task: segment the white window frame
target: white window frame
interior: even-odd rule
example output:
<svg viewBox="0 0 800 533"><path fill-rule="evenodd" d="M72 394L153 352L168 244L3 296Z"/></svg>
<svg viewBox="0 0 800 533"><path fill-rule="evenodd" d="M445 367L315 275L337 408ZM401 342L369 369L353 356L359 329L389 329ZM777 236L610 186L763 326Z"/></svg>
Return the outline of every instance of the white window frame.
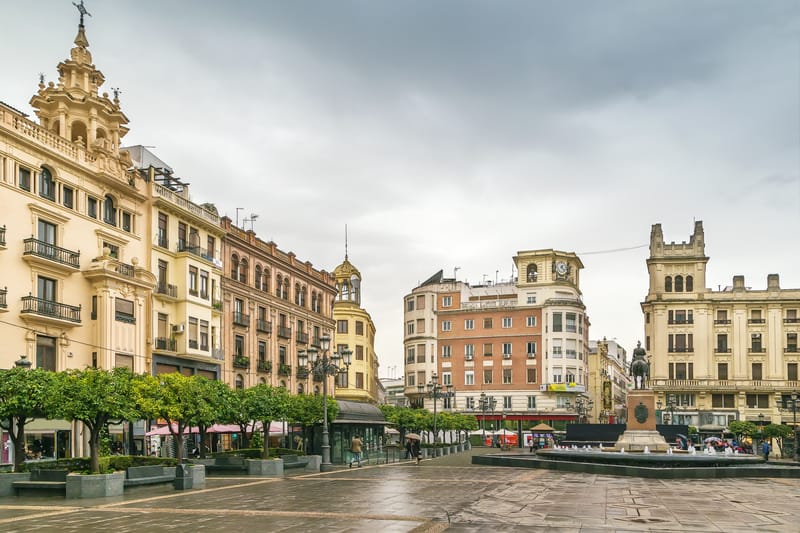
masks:
<svg viewBox="0 0 800 533"><path fill-rule="evenodd" d="M474 385L474 371L472 370L467 370L469 371L465 371L464 377L464 381L465 385Z"/></svg>
<svg viewBox="0 0 800 533"><path fill-rule="evenodd" d="M474 319L465 319L464 325L464 329L467 330L473 330L474 328Z"/></svg>
<svg viewBox="0 0 800 533"><path fill-rule="evenodd" d="M451 307L452 305L452 297L450 296L443 296L442 301L442 307Z"/></svg>
<svg viewBox="0 0 800 533"><path fill-rule="evenodd" d="M511 356L513 352L513 347L512 343L503 343L502 346L502 350L503 356Z"/></svg>
<svg viewBox="0 0 800 533"><path fill-rule="evenodd" d="M527 409L530 410L535 410L536 408L536 396L527 396Z"/></svg>
<svg viewBox="0 0 800 533"><path fill-rule="evenodd" d="M527 316L526 319L526 327L536 327L536 316Z"/></svg>
<svg viewBox="0 0 800 533"><path fill-rule="evenodd" d="M513 326L513 318L511 317L503 317L502 320L502 328L506 329L514 327Z"/></svg>
<svg viewBox="0 0 800 533"><path fill-rule="evenodd" d="M452 322L448 320L444 321L442 321L442 331L444 332L448 332L452 330Z"/></svg>
<svg viewBox="0 0 800 533"><path fill-rule="evenodd" d="M450 358L452 353L452 349L451 345L442 345L441 356L443 358Z"/></svg>

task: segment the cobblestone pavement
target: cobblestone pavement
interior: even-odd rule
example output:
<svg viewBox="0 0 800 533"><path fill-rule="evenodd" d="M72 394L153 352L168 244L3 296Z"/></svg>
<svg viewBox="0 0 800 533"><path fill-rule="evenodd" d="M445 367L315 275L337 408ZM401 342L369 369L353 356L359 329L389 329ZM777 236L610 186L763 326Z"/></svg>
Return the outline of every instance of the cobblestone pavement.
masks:
<svg viewBox="0 0 800 533"><path fill-rule="evenodd" d="M236 477L209 477L206 488L177 492L169 485L141 487L126 491L122 498L95 500L65 500L61 497L11 497L0 500L0 532L51 531L113 531L117 533L152 531L258 531L407 532L459 532L514 531L583 532L608 531L800 532L800 479L682 480L659 480L553 472L544 470L471 466L470 453L486 453L486 448L471 452L424 461L418 466L410 462L348 469L322 474L294 474L283 479Z"/></svg>

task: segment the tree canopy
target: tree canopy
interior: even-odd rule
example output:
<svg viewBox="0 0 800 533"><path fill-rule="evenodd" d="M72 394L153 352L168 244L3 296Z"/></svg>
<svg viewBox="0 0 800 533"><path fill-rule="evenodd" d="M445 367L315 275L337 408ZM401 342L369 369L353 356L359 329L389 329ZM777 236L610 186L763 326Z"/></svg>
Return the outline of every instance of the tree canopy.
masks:
<svg viewBox="0 0 800 533"><path fill-rule="evenodd" d="M40 369L28 369L17 367L6 370L0 370L0 426L8 432L14 447L14 468L17 472L25 459L25 426L34 419L45 416L45 400L53 395L51 391L53 373Z"/></svg>

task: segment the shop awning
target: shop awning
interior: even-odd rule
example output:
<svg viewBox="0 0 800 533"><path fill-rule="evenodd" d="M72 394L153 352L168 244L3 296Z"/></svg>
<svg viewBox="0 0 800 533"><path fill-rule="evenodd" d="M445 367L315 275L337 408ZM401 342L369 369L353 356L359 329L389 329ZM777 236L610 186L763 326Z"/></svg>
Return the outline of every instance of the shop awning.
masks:
<svg viewBox="0 0 800 533"><path fill-rule="evenodd" d="M385 418L379 408L372 404L345 400L336 400L339 407L339 412L332 424L362 424L387 425Z"/></svg>

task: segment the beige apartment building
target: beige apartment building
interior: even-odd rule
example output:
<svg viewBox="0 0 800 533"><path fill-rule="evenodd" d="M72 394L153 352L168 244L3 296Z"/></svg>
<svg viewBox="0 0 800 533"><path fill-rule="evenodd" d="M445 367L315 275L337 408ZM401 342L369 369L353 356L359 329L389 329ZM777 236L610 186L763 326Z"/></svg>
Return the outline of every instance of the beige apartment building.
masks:
<svg viewBox="0 0 800 533"><path fill-rule="evenodd" d="M297 353L311 348L320 349L320 337L326 334L333 338L334 323L331 311L336 293L333 276L325 270L316 270L310 262L298 260L294 253L281 251L274 242L264 242L253 232L236 227L228 217L222 217L221 228L224 234L222 253L227 265L222 280L222 296L224 368L223 379L236 388L246 388L262 383L279 386L298 393L319 392L321 382L312 382L307 368L298 367Z"/></svg>
<svg viewBox="0 0 800 533"><path fill-rule="evenodd" d="M598 341L589 341L588 359L589 363L589 397L594 402L589 417L589 423L605 423L612 424L625 422L627 414L627 392L631 382L628 370L627 351L615 341L604 338Z"/></svg>
<svg viewBox="0 0 800 533"><path fill-rule="evenodd" d="M0 220L0 288L0 330L5 348L0 355L0 367L9 368L23 355L34 367L57 371L90 366L107 369L122 365L138 372L149 371L151 348L151 296L157 281L148 264L148 191L146 183L131 171L130 154L120 150L119 141L128 132L127 121L117 96L99 92L105 77L93 64L84 26L80 24L69 57L57 65L58 81L46 83L43 75L30 103L36 114L36 120L5 104L0 104ZM37 420L27 427L28 447L47 457L64 457L87 452L80 425L58 420ZM7 450L2 446L2 462L8 462Z"/></svg>
<svg viewBox="0 0 800 533"><path fill-rule="evenodd" d="M709 258L705 254L703 224L698 220L688 242L665 243L660 223L652 226L650 238L650 256L647 261L649 276L649 292L641 305L645 324L645 348L652 357L651 369L652 385L662 403L661 419L697 426L701 431L717 432L734 420L747 420L760 424L776 423L791 424L792 414L788 402L791 392L798 390L798 334L800 330L800 289L781 289L778 274L768 274L765 289L753 289L747 286L743 276L734 276L732 285L716 291L706 287L706 269Z"/></svg>
<svg viewBox="0 0 800 533"><path fill-rule="evenodd" d="M427 384L435 371L441 384L454 386L455 398L442 400L443 407L477 414L480 421L492 427L504 422L516 421L521 428L528 429L531 422L544 421L555 423L576 419L577 414L572 411L576 398L587 394L588 376L588 320L579 287L579 272L584 266L575 254L550 249L519 252L514 260L518 276L507 282L473 285L444 277L442 270L415 288L404 300L405 395L412 406L433 408L433 400L418 387ZM494 398L494 410L490 402L481 402L481 398Z"/></svg>
<svg viewBox="0 0 800 533"><path fill-rule="evenodd" d="M345 254L344 262L333 269L337 294L333 306L333 316L336 326L336 330L333 340L333 345L337 350L348 349L352 351L351 364L348 372L337 375L335 394L338 399L377 404L380 387L378 380L379 363L374 347L376 328L369 313L361 306L362 288L362 275Z"/></svg>

